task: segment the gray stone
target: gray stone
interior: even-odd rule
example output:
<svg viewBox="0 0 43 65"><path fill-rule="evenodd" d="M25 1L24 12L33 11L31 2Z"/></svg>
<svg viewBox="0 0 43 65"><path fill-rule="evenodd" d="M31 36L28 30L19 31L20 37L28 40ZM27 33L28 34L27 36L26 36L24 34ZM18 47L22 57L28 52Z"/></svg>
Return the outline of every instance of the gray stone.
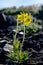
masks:
<svg viewBox="0 0 43 65"><path fill-rule="evenodd" d="M9 44L6 44L3 49L4 51L9 52L13 50L13 46Z"/></svg>

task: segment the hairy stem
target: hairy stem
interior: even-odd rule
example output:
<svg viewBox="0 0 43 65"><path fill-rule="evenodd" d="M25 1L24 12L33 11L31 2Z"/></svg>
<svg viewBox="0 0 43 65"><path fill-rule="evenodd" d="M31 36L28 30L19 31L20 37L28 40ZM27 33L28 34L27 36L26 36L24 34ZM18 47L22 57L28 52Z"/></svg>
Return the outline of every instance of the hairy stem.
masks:
<svg viewBox="0 0 43 65"><path fill-rule="evenodd" d="M22 45L23 45L25 38L25 24L24 27L24 31L23 38Z"/></svg>
<svg viewBox="0 0 43 65"><path fill-rule="evenodd" d="M17 20L16 32L14 38L14 43L16 41L16 37L18 32L18 22Z"/></svg>

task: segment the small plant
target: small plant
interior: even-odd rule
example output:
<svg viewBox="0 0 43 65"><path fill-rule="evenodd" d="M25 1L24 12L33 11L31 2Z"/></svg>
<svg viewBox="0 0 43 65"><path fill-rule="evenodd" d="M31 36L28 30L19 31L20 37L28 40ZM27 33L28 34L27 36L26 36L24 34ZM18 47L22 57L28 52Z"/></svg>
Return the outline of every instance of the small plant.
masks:
<svg viewBox="0 0 43 65"><path fill-rule="evenodd" d="M18 38L15 43L13 45L13 50L9 55L10 58L15 62L15 61L19 63L22 63L29 59L29 52L27 51L22 51L22 42L21 44L18 40Z"/></svg>
<svg viewBox="0 0 43 65"><path fill-rule="evenodd" d="M32 21L32 17L29 15L27 14L29 13L23 13L25 12L21 13L20 12L20 16L19 14L17 19L17 26L16 33L14 37L14 38L13 51L10 52L9 56L15 63L15 61L19 63L23 63L29 59L29 53L26 49L26 51L23 51L23 45L25 37L25 27L29 26L30 25ZM18 22L20 22L24 25L23 29L24 27L23 32L24 30L23 40L21 44L20 42L16 37L16 36L18 32L18 25L19 23Z"/></svg>
<svg viewBox="0 0 43 65"><path fill-rule="evenodd" d="M33 32L37 32L39 30L43 28L39 25L35 23L33 23L27 28L26 26L26 34L32 34Z"/></svg>

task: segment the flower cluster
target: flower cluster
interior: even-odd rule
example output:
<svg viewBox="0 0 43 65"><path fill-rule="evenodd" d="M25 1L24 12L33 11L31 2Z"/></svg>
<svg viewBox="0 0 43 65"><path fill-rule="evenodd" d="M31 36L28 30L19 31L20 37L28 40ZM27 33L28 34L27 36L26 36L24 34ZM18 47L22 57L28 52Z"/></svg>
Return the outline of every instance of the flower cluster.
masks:
<svg viewBox="0 0 43 65"><path fill-rule="evenodd" d="M30 25L32 21L32 17L29 15L27 14L29 13L23 13L25 12L21 13L19 14L21 15L18 15L17 21L22 22L25 26L29 26Z"/></svg>

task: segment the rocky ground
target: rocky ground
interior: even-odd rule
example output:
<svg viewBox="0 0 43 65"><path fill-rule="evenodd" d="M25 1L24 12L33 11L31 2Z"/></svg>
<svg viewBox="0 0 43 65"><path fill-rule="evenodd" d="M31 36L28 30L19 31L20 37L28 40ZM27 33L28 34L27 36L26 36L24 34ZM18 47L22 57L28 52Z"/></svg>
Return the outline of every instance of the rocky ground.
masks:
<svg viewBox="0 0 43 65"><path fill-rule="evenodd" d="M43 63L43 32L41 31L39 31L39 32L33 35L34 36L27 37L27 38L24 44L24 48L27 49L25 48L29 48L30 54L30 58L28 62L29 63Z"/></svg>
<svg viewBox="0 0 43 65"><path fill-rule="evenodd" d="M29 49L27 50L30 52L30 56L29 61L27 61L28 64L32 63L30 64L43 63L43 32L41 31L39 32L34 34L30 36L26 36L26 38L24 42L24 45L23 50ZM13 39L12 38L14 37L11 37L11 34L7 37L0 38L0 63L5 63L5 61L7 57L7 52L8 54L11 49L12 49ZM6 46L6 41L7 41L10 40L12 41L7 45ZM21 37L18 33L18 38ZM12 36L13 36L13 35L12 34ZM11 46L10 47L10 45L11 45Z"/></svg>

